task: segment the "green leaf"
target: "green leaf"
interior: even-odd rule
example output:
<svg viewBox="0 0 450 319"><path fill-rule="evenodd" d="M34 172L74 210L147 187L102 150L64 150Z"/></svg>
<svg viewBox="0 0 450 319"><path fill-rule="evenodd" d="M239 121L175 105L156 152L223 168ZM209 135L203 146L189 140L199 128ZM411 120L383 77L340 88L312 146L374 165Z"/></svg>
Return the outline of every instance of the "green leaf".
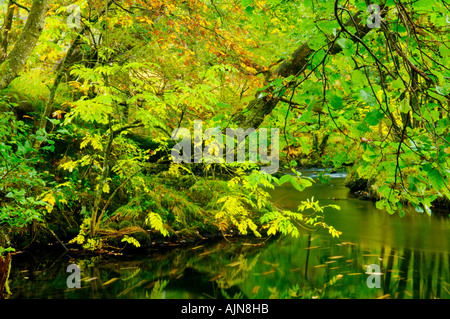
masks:
<svg viewBox="0 0 450 319"><path fill-rule="evenodd" d="M344 107L343 100L342 98L336 95L333 95L330 100L331 104L331 107L336 110L342 109Z"/></svg>
<svg viewBox="0 0 450 319"><path fill-rule="evenodd" d="M152 212L150 212L147 216L146 221L145 219L145 224L149 224L152 228L159 232L164 236L169 236L169 232L165 229L162 218L161 217L159 214Z"/></svg>
<svg viewBox="0 0 450 319"><path fill-rule="evenodd" d="M312 182L309 180L305 178L291 178L290 181L292 185L295 189L299 191L303 191L306 187L312 186Z"/></svg>
<svg viewBox="0 0 450 319"><path fill-rule="evenodd" d="M374 110L367 113L365 118L364 120L368 125L373 126L378 125L380 120L385 117L384 113L378 110Z"/></svg>
<svg viewBox="0 0 450 319"><path fill-rule="evenodd" d="M360 84L364 83L366 81L366 77L364 73L362 71L358 70L354 70L351 74L352 80L353 83L357 85Z"/></svg>
<svg viewBox="0 0 450 319"><path fill-rule="evenodd" d="M291 179L296 178L290 175L286 174L287 175L284 175L279 179L278 184L279 186L287 182L291 181Z"/></svg>
<svg viewBox="0 0 450 319"><path fill-rule="evenodd" d="M372 130L363 122L359 124L358 124L356 128L360 131L365 132L363 133L368 132L369 132Z"/></svg>
<svg viewBox="0 0 450 319"><path fill-rule="evenodd" d="M328 42L325 36L321 34L319 34L319 35L315 37L308 42L308 47L312 50L318 50L327 42Z"/></svg>
<svg viewBox="0 0 450 319"><path fill-rule="evenodd" d="M412 110L409 102L408 99L403 99L399 104L399 108L400 112L405 113L405 114Z"/></svg>
<svg viewBox="0 0 450 319"><path fill-rule="evenodd" d="M415 208L415 211L419 213L423 213L424 211L421 207L415 204L413 204Z"/></svg>
<svg viewBox="0 0 450 319"><path fill-rule="evenodd" d="M401 78L400 77L395 80L396 81L391 82L392 87L396 89L399 89L404 87L403 82Z"/></svg>
<svg viewBox="0 0 450 319"><path fill-rule="evenodd" d="M439 171L431 166L431 164L426 164L428 165L424 165L422 169L426 172L429 180L433 187L439 190L445 187L446 184L444 180Z"/></svg>
<svg viewBox="0 0 450 319"><path fill-rule="evenodd" d="M222 102L220 102L216 104L218 105L216 106L223 107L230 107L230 105Z"/></svg>
<svg viewBox="0 0 450 319"><path fill-rule="evenodd" d="M439 48L439 50L442 56L445 57L449 57L450 55L450 48L448 48L448 47L444 45L440 45Z"/></svg>
<svg viewBox="0 0 450 319"><path fill-rule="evenodd" d="M254 7L252 6L247 6L245 9L245 11L249 14L250 14L254 11Z"/></svg>

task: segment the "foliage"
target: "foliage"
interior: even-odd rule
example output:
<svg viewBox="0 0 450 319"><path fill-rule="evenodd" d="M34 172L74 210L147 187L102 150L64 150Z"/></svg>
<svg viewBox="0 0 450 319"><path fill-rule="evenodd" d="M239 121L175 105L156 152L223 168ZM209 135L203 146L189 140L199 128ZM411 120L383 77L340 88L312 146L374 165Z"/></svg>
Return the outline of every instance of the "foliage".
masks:
<svg viewBox="0 0 450 319"><path fill-rule="evenodd" d="M154 229L159 232L164 236L168 236L169 235L168 231L164 228L163 222L160 215L157 214L152 212L149 212L147 217L145 221L145 223L149 225Z"/></svg>
<svg viewBox="0 0 450 319"><path fill-rule="evenodd" d="M91 220L89 218L85 218L80 227L79 234L68 243L77 243L78 245L82 245L83 248L87 250L96 250L101 249L103 245L102 241L98 238L89 238L88 236L88 232Z"/></svg>
<svg viewBox="0 0 450 319"><path fill-rule="evenodd" d="M307 145L305 136L311 136L324 162L332 164L337 168L353 162L359 177L375 181L373 188L379 200L376 206L392 214L398 210L402 216L408 203L418 212L431 213L432 202L440 196L449 199L448 184L448 106L448 47L446 35L448 26L445 18L448 8L443 2L415 1L402 3L391 1L381 3L383 21L379 28L369 29L355 20L366 21L368 14L359 14L358 10L366 12L366 4L359 2L326 1L315 6L315 16L321 15L325 18L312 22L311 34L306 35L312 54L304 67L304 73L295 76L282 83L279 78L273 81L272 93L281 92L290 99L283 106L287 116L272 116L270 122L284 125L286 132L286 143L291 151L296 148L305 153L315 150L314 143ZM333 137L340 139L346 147L330 145L321 150L319 145Z"/></svg>
<svg viewBox="0 0 450 319"><path fill-rule="evenodd" d="M6 247L0 247L0 256L4 256L9 252L14 252L15 250L14 248L10 247L4 248Z"/></svg>
<svg viewBox="0 0 450 319"><path fill-rule="evenodd" d="M339 274L332 277L328 282L324 283L322 287L318 288L310 289L305 289L305 287L302 287L297 284L293 286L285 291L280 291L275 287L269 289L270 293L269 299L312 299L323 298L326 293L328 289L337 283L343 278L343 274Z"/></svg>
<svg viewBox="0 0 450 319"><path fill-rule="evenodd" d="M320 206L318 201L314 201L314 197L311 200L307 199L307 201L302 201L298 207L299 212L283 211L279 210L268 213L261 217L261 223L267 223L267 231L268 235L276 234L278 232L295 237L300 236L299 228L302 229L313 230L315 228L322 227L328 229L332 237L338 237L341 233L332 226L328 225L323 221L324 217L323 213L325 208L329 207L340 210L340 206L334 205ZM312 213L306 215L302 214L306 210L312 210ZM313 229L309 229L308 226L311 226Z"/></svg>
<svg viewBox="0 0 450 319"><path fill-rule="evenodd" d="M139 242L140 241L138 241L134 238L127 235L125 235L122 239L121 241L124 242L124 241L131 244L137 248L139 248L141 246Z"/></svg>
<svg viewBox="0 0 450 319"><path fill-rule="evenodd" d="M340 233L324 221L324 208L338 208L334 205L322 206L313 199L301 202L296 212L287 211L271 202L267 189L288 183L300 192L314 183L294 169L283 175L268 175L258 171L259 163L196 163L190 166L171 163L172 132L177 128L192 127L195 120L201 119L205 129L255 126L279 128L282 160L288 167L322 165L335 169L352 164L355 176L371 181L379 209L403 215L408 206L431 215L436 199L450 199L448 157L450 153L448 111L449 99L448 38L447 5L441 1L383 1L380 28L368 28L366 21L370 15L364 2L251 0L232 2L163 0L159 1L76 1L70 4L79 9L80 21L69 24L68 3L61 1L52 2L38 44L18 77L0 93L0 119L0 225L10 231L48 224L86 249L105 247L108 240L138 246L151 237L201 236L215 232L260 236L281 234L298 236L301 229L327 228L333 238ZM14 13L9 30L3 14L2 50L9 54L24 28L25 9L13 6ZM326 182L326 177L320 174L319 181ZM22 5L31 8L32 0ZM50 221L50 213L58 223ZM29 97L26 104L21 95Z"/></svg>
<svg viewBox="0 0 450 319"><path fill-rule="evenodd" d="M277 207L270 201L270 197L268 193L264 188L272 188L275 186L270 182L281 185L289 181L297 190L302 191L304 188L312 185L310 179L304 177L300 177L300 173L294 170L296 176L286 174L279 179L270 175L254 170L249 176L238 170L237 176L231 179L228 183L232 193L218 199L216 204L221 204L219 212L215 216L218 221L218 227L222 232L232 225L236 227L240 234L246 235L250 229L257 238L261 236L256 221L258 221L263 229L267 229L267 235L274 235L278 233L295 237L299 236L299 229L307 229L306 224L316 228L321 227L327 228L333 237L339 236L339 232L324 222L323 210L327 207L339 209L339 206L335 205L320 206L318 202L308 200L300 203L298 210L302 212L309 209L313 212L305 216L301 213L296 213L281 209Z"/></svg>
<svg viewBox="0 0 450 319"><path fill-rule="evenodd" d="M149 295L146 291L146 298L151 299L163 299L163 292L165 287L169 284L169 280L158 280L155 284L150 293Z"/></svg>
<svg viewBox="0 0 450 319"><path fill-rule="evenodd" d="M35 167L38 163L42 161L41 157L45 152L53 150L53 141L45 134L38 132L34 135L28 136L26 124L22 121L16 121L12 112L3 112L0 117L0 174L0 193L3 197L0 206L0 227L8 229L11 231L18 232L31 225L37 223L45 224L45 215L52 212L55 200L51 193L45 191L46 183L45 179L46 175L44 172L39 172ZM48 143L38 153L31 145L33 139L39 139ZM2 249L10 249L7 247L2 247Z"/></svg>

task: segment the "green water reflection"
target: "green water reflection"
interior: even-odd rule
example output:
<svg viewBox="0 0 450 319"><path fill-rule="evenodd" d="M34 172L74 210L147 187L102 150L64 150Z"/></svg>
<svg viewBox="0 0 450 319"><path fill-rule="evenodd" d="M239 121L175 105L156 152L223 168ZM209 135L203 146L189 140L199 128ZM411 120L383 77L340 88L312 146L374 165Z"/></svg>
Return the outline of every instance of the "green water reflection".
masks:
<svg viewBox="0 0 450 319"><path fill-rule="evenodd" d="M417 214L400 218L376 210L373 203L354 198L344 186L344 177L336 174L327 185L317 184L301 193L289 187L279 187L272 193L273 199L287 208L294 209L301 200L314 196L323 205L329 203L341 205L342 211L326 211L327 221L343 233L339 239L333 238L325 232L304 233L299 239L281 238L264 242L260 240L241 239L232 241L202 242L190 247L173 247L164 251L150 250L138 255L126 255L114 258L106 257L79 258L70 254L57 255L48 253L33 254L25 253L14 256L10 286L13 294L11 298L241 298L443 298L450 299L450 270L449 237L450 223L447 217L431 217ZM66 283L67 276L66 268L71 262L81 266L81 289L68 289ZM367 283L367 265L378 265L380 269L380 288L368 288Z"/></svg>

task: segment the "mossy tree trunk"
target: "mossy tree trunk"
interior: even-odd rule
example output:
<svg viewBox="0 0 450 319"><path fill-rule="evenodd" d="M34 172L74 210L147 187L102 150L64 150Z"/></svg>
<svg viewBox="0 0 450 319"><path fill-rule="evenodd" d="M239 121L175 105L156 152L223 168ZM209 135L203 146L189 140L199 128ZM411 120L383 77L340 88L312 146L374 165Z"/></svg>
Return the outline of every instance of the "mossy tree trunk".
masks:
<svg viewBox="0 0 450 319"><path fill-rule="evenodd" d="M6 299L9 297L10 293L8 284L8 280L10 271L11 263L11 256L9 252L5 257L4 257L0 255L0 299Z"/></svg>
<svg viewBox="0 0 450 319"><path fill-rule="evenodd" d="M20 36L11 52L0 66L0 90L4 89L7 86L13 81L22 69L32 52L37 42L44 27L46 14L48 10L50 0L34 0L28 17L25 25Z"/></svg>
<svg viewBox="0 0 450 319"><path fill-rule="evenodd" d="M250 128L258 128L261 124L266 116L270 114L277 105L279 101L289 102L289 100L280 98L275 95L265 95L259 94L254 100L250 101L247 107L234 116L233 121L241 127L245 129ZM306 41L293 52L290 58L284 61L271 75L271 79L280 78L286 78L292 75L297 76L304 73L310 63L310 58L316 50L311 48L308 41ZM344 25L355 27L357 34L360 39L364 37L371 29L366 26L362 18L362 12L358 12L350 19ZM334 55L338 53L343 49L335 42L331 41L329 44L328 55Z"/></svg>
<svg viewBox="0 0 450 319"><path fill-rule="evenodd" d="M268 95L264 96L259 95L253 100L249 102L247 108L237 115L234 120L235 122L239 123L239 127L246 129L249 128L258 128L263 121L266 115L270 114L277 105L280 100L274 96L269 97ZM292 54L290 59L282 63L274 73L274 77L287 77L290 75L295 75L303 71L307 65L308 58L314 51L308 45L308 43L304 43Z"/></svg>
<svg viewBox="0 0 450 319"><path fill-rule="evenodd" d="M8 3L7 11L5 16L3 26L0 35L0 64L7 56L7 51L9 39L9 35L11 31L15 8L11 0L9 0Z"/></svg>

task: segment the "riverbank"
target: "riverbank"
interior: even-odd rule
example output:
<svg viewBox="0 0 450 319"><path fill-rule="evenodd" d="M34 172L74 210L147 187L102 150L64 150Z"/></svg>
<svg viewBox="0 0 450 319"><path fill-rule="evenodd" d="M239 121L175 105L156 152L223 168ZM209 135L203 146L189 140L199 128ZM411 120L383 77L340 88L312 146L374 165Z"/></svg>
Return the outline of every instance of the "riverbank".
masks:
<svg viewBox="0 0 450 319"><path fill-rule="evenodd" d="M353 170L349 170L349 174L347 176L345 184L354 195L361 199L369 200L375 202L381 199L382 195L377 192L379 181L375 178L371 179L363 178L359 177L357 173ZM431 202L430 210L435 214L446 215L450 215L450 199L443 197L439 197ZM413 206L405 200L400 200L407 206ZM425 211L420 210L416 212L422 213ZM414 207L411 208L414 210Z"/></svg>
<svg viewBox="0 0 450 319"><path fill-rule="evenodd" d="M99 252L115 252L125 247L144 248L167 247L194 243L198 241L243 236L242 232L236 227L231 227L225 231L220 229L220 224L215 215L218 207L214 205L220 195L227 192L230 176L226 175L227 179L221 179L220 173L213 177L211 173L198 170L192 175L169 176L169 165L165 165L166 170L155 175L143 176L144 182L149 191L121 206L112 206L113 213L103 223L103 229L99 231L97 246L82 246L88 241L88 228L80 237L80 230L87 226L83 214L55 208L52 212L45 227L39 223L33 223L14 233L7 233L7 240L3 240L3 246L11 246L18 250L40 248L49 245L58 245L63 248L80 249L86 249ZM379 198L377 194L371 187L375 182L360 178L349 167L336 171L324 168L301 168L302 176L312 178L317 184L326 183L331 183L331 178L345 178L345 187L357 198L374 202ZM146 224L148 220L148 212L156 212L161 219L160 227L164 227L169 232L166 236L150 225ZM433 212L444 215L448 215L448 201L442 200L433 207ZM285 170L273 175L280 177L290 171ZM148 169L147 173L157 173L154 169ZM261 227L255 215L252 219ZM125 238L134 238L130 240L122 240ZM332 198L335 202L340 198Z"/></svg>

